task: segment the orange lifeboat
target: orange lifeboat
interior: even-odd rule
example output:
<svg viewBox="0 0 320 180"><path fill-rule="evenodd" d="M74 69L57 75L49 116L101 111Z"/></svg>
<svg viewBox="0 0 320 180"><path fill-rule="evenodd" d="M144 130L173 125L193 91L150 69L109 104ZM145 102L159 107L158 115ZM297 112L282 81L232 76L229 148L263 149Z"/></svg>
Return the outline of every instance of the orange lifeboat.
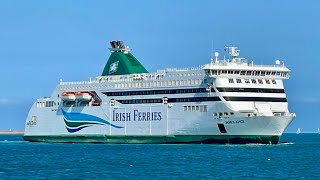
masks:
<svg viewBox="0 0 320 180"><path fill-rule="evenodd" d="M90 101L92 99L92 95L90 93L86 92L79 92L75 93L75 96L76 100L81 101Z"/></svg>
<svg viewBox="0 0 320 180"><path fill-rule="evenodd" d="M63 92L61 95L61 99L65 101L75 101L76 97L75 98L75 93L71 92Z"/></svg>

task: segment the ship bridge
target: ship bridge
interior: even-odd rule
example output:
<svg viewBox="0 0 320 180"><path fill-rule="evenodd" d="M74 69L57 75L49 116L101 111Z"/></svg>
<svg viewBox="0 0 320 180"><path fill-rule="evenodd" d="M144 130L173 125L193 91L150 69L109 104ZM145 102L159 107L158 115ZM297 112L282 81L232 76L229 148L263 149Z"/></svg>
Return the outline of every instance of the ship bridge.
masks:
<svg viewBox="0 0 320 180"><path fill-rule="evenodd" d="M288 79L290 70L280 60L276 60L274 65L256 65L252 60L250 64L245 58L239 58L240 50L236 47L225 47L225 50L229 52L231 58L227 59L219 60L219 53L215 51L215 59L211 58L211 63L204 65L203 68L208 76L216 78L219 77L253 77L265 77L275 79Z"/></svg>

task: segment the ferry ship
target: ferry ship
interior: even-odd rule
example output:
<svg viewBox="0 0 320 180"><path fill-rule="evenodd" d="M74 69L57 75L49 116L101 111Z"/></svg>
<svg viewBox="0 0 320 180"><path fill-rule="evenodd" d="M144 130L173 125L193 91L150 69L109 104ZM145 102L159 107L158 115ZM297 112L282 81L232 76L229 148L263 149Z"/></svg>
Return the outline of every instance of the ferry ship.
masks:
<svg viewBox="0 0 320 180"><path fill-rule="evenodd" d="M257 65L239 56L240 50L236 47L226 47L223 49L231 55L227 58L219 58L219 53L215 52L208 64L192 68L168 68L151 73L132 55L130 48L121 41L111 41L111 54L105 66L101 75L88 81L72 82L60 81L50 96L37 99L32 106L26 120L24 140L35 142L81 142L104 143L230 143L242 144L247 143L277 144L281 135L296 115L288 111L288 104L283 84L283 80L289 79L289 70L282 61L276 60L274 65Z"/></svg>

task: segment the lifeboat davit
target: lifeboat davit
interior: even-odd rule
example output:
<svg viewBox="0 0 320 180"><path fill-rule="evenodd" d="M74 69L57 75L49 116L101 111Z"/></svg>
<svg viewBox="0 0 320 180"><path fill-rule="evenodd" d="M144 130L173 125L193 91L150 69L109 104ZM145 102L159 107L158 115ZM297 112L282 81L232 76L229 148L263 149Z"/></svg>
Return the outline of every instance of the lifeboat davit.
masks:
<svg viewBox="0 0 320 180"><path fill-rule="evenodd" d="M90 101L92 99L92 95L90 93L86 92L79 92L75 93L75 96L76 100L81 101Z"/></svg>
<svg viewBox="0 0 320 180"><path fill-rule="evenodd" d="M75 93L71 92L63 92L61 95L61 99L65 101L75 101L76 97L75 98Z"/></svg>

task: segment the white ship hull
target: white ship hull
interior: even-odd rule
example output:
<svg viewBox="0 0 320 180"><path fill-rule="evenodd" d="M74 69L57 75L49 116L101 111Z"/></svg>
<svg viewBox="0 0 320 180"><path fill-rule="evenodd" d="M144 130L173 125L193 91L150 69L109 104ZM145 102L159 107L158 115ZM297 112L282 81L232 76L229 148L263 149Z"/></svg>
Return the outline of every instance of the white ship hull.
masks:
<svg viewBox="0 0 320 180"><path fill-rule="evenodd" d="M47 111L35 112L31 111L28 118L32 121L32 114L37 114L37 120L35 125L27 126L24 138L31 141L58 142L90 142L113 143L274 143L278 143L279 137L294 118L294 114L287 114L280 116L255 116L249 117L235 111L233 115L223 116L217 119L212 115L216 108L226 112L232 112L221 102L217 102L210 105L206 113L195 111L180 111L184 108L179 104L164 105L142 105L109 107L111 106L76 108L65 108L47 109ZM94 115L111 123L112 124L97 124L91 125L87 122L81 125L68 126L66 117L71 118L63 113L77 114L77 113ZM222 124L226 132L221 131L218 124ZM152 112L156 112L157 116L152 118ZM139 113L146 113L145 118L141 114L139 118ZM39 110L35 106L34 111ZM188 103L192 107L193 103ZM208 103L200 103L199 105ZM151 115L147 117L148 113Z"/></svg>

